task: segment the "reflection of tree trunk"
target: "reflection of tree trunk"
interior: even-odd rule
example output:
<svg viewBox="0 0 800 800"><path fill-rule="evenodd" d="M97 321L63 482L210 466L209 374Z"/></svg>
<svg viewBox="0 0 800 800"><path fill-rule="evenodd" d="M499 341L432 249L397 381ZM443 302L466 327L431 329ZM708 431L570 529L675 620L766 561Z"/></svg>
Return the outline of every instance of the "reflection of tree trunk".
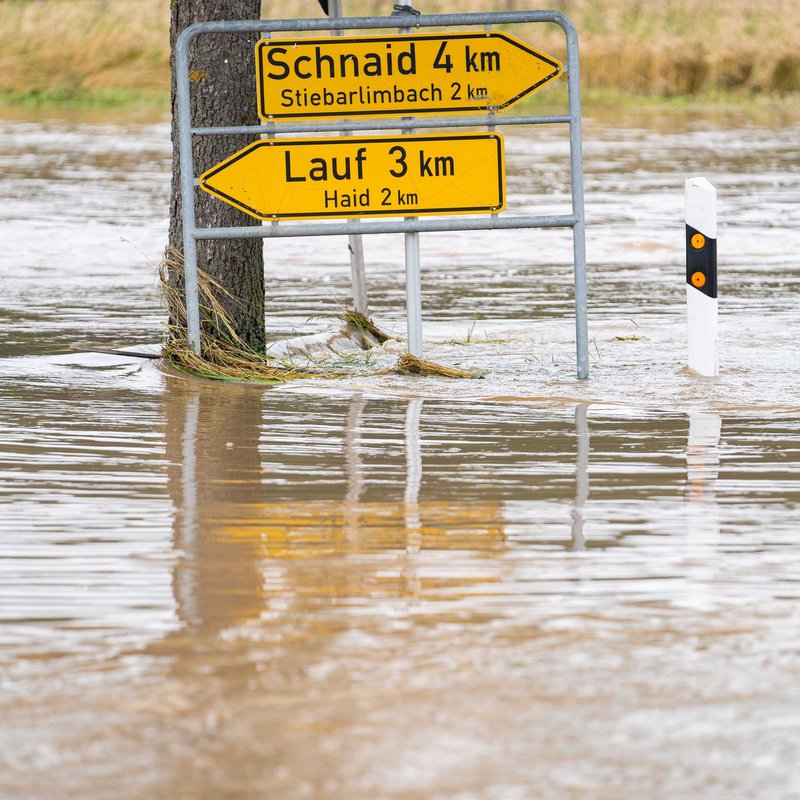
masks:
<svg viewBox="0 0 800 800"><path fill-rule="evenodd" d="M175 570L173 584L179 616L184 626L216 632L259 616L263 608L262 578L260 571L260 541L253 537L236 537L224 533L225 520L254 501L254 488L259 485L261 471L258 441L261 422L261 393L246 387L207 385L198 390L171 396L167 406L167 452L169 463L169 492L174 508L173 535L175 548L182 556Z"/></svg>
<svg viewBox="0 0 800 800"><path fill-rule="evenodd" d="M204 35L196 38L190 48L193 124L198 126L257 124L254 60L254 51L257 35ZM228 314L240 336L259 352L265 349L263 244L261 239L198 241L198 267L212 276L237 299L226 303ZM226 19L260 19L260 0L182 0L171 2L170 36L172 51L172 134L173 148L169 238L169 244L179 251L183 250L183 231L180 203L180 169L178 151L174 49L178 36L183 29L198 21ZM259 137L251 135L193 137L195 170L198 174ZM196 191L196 210L198 225L205 227L224 227L261 224L241 212L201 191Z"/></svg>

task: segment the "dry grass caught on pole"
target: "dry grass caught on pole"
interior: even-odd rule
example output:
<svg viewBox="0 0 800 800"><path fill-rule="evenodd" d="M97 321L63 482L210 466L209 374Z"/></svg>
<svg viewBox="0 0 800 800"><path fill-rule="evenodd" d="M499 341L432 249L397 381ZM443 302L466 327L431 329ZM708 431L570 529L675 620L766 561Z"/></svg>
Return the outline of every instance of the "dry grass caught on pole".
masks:
<svg viewBox="0 0 800 800"><path fill-rule="evenodd" d="M202 271L198 271L198 285L200 297L201 331L201 354L197 355L190 346L187 337L187 316L184 293L176 287L183 285L184 269L182 254L170 247L160 265L159 274L169 318L167 325L167 338L162 355L176 368L197 375L219 379L273 382L321 375L311 369L300 369L283 365L274 359L254 351L236 334L218 298L222 296L232 297L223 287Z"/></svg>
<svg viewBox="0 0 800 800"><path fill-rule="evenodd" d="M194 375L216 379L255 382L279 382L303 378L340 378L361 375L375 376L392 372L405 375L419 375L455 378L477 378L480 374L451 368L407 354L400 355L395 368L372 370L332 369L323 362L302 368L254 351L237 336L218 297L225 296L229 301L232 297L223 287L202 271L198 271L201 324L201 354L197 355L190 346L187 337L187 317L184 292L176 287L183 285L184 269L182 253L170 248L160 266L159 275L168 314L167 336L162 355L175 368ZM345 311L342 318L345 323L383 343L391 338L371 320L354 311Z"/></svg>
<svg viewBox="0 0 800 800"><path fill-rule="evenodd" d="M393 338L390 334L380 328L372 319L357 311L348 309L343 312L342 318L345 323L352 325L361 332L367 334L371 337L379 344L383 344Z"/></svg>
<svg viewBox="0 0 800 800"><path fill-rule="evenodd" d="M393 371L398 374L407 375L441 377L460 379L474 379L483 377L482 373L468 371L444 366L421 358L405 352L399 358Z"/></svg>

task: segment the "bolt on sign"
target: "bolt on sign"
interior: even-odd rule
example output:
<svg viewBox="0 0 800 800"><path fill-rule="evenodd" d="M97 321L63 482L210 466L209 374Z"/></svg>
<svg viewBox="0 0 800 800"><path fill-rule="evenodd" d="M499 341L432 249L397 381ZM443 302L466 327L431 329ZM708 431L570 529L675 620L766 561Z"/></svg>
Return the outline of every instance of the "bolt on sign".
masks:
<svg viewBox="0 0 800 800"><path fill-rule="evenodd" d="M244 148L202 174L198 182L202 189L246 213L261 220L316 219L347 217L412 216L501 212L505 206L505 167L502 135L495 133L463 133L453 134L350 138L278 139L260 140Z"/></svg>
<svg viewBox="0 0 800 800"><path fill-rule="evenodd" d="M325 39L260 40L256 46L256 67L259 116L267 121L302 118L349 117L364 115L407 115L504 110L563 74L561 62L502 32L421 34L385 37L348 37Z"/></svg>

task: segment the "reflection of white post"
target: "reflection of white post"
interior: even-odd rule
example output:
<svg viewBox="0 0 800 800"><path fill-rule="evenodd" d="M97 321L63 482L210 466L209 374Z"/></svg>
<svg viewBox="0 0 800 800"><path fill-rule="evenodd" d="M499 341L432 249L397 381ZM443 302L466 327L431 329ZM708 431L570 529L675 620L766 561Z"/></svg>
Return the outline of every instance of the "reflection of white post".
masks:
<svg viewBox="0 0 800 800"><path fill-rule="evenodd" d="M718 414L706 411L691 411L689 421L689 430L686 456L687 460L686 511L687 536L686 543L686 580L692 598L697 606L708 607L713 601L713 584L717 571L717 553L720 527L719 507L714 493L719 473L719 444L721 432L721 419Z"/></svg>
<svg viewBox="0 0 800 800"><path fill-rule="evenodd" d="M718 312L716 246L717 231L716 188L705 178L698 177L685 180L686 211L686 268L688 335L688 367L701 376L714 377L718 375Z"/></svg>
<svg viewBox="0 0 800 800"><path fill-rule="evenodd" d="M183 552L183 556L175 570L175 591L182 613L183 618L195 624L200 620L197 608L195 580L191 563L196 557L196 545L198 534L197 439L199 424L200 394L193 394L187 400L182 439L181 507L178 512L183 516L180 528L180 540L175 543L176 547Z"/></svg>
<svg viewBox="0 0 800 800"><path fill-rule="evenodd" d="M363 468L360 455L360 419L366 405L366 401L360 392L353 396L348 413L344 434L345 466L348 487L345 500L348 512L351 506L360 501L364 486L364 479Z"/></svg>
<svg viewBox="0 0 800 800"><path fill-rule="evenodd" d="M198 492L197 484L196 452L199 417L200 398L197 393L188 398L182 440L182 473L183 519L182 532L184 540L184 548L194 543L196 537Z"/></svg>
<svg viewBox="0 0 800 800"><path fill-rule="evenodd" d="M419 507L419 496L422 473L422 460L420 434L420 422L423 399L414 399L409 401L405 421L406 477L404 500L404 512L406 531L406 554L413 557L421 552L422 539L421 522ZM416 571L414 559L409 558L403 569L403 577L409 597L419 598L421 591L420 581Z"/></svg>
<svg viewBox="0 0 800 800"><path fill-rule="evenodd" d="M420 419L423 399L413 399L409 401L406 415L405 426L406 461L406 483L404 501L406 505L414 506L418 505L422 471L422 462L420 436Z"/></svg>
<svg viewBox="0 0 800 800"><path fill-rule="evenodd" d="M350 234L348 238L348 246L350 258L353 298L353 306L355 311L368 317L369 313L364 259L363 240L361 234ZM339 18L343 17L342 0L329 0L328 12L330 17ZM332 36L343 36L344 30L332 30ZM352 134L348 131L344 131L341 135L346 137ZM359 220L348 220L355 223Z"/></svg>
<svg viewBox="0 0 800 800"><path fill-rule="evenodd" d="M709 498L713 499L716 482L719 471L719 442L721 434L721 417L714 412L694 411L690 413L690 421L687 451L687 498L694 501Z"/></svg>
<svg viewBox="0 0 800 800"><path fill-rule="evenodd" d="M585 550L584 521L584 507L589 495L588 465L589 459L589 434L587 413L589 404L578 404L575 409L576 443L576 494L572 512L572 549L577 550Z"/></svg>

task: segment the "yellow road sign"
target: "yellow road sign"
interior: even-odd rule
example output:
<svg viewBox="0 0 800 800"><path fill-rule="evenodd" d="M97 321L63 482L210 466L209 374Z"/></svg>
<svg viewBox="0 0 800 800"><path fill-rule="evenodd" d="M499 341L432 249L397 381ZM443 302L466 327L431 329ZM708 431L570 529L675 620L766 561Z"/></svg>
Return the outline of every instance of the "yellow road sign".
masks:
<svg viewBox="0 0 800 800"><path fill-rule="evenodd" d="M256 67L259 113L262 119L273 121L302 118L470 112L505 109L556 78L562 73L562 65L555 59L504 33L497 32L447 33L317 39L260 40L256 47Z"/></svg>
<svg viewBox="0 0 800 800"><path fill-rule="evenodd" d="M502 136L496 133L453 134L350 138L284 139L260 140L237 152L200 176L199 185L204 190L250 215L263 220L491 213L502 211L505 205L505 177Z"/></svg>

